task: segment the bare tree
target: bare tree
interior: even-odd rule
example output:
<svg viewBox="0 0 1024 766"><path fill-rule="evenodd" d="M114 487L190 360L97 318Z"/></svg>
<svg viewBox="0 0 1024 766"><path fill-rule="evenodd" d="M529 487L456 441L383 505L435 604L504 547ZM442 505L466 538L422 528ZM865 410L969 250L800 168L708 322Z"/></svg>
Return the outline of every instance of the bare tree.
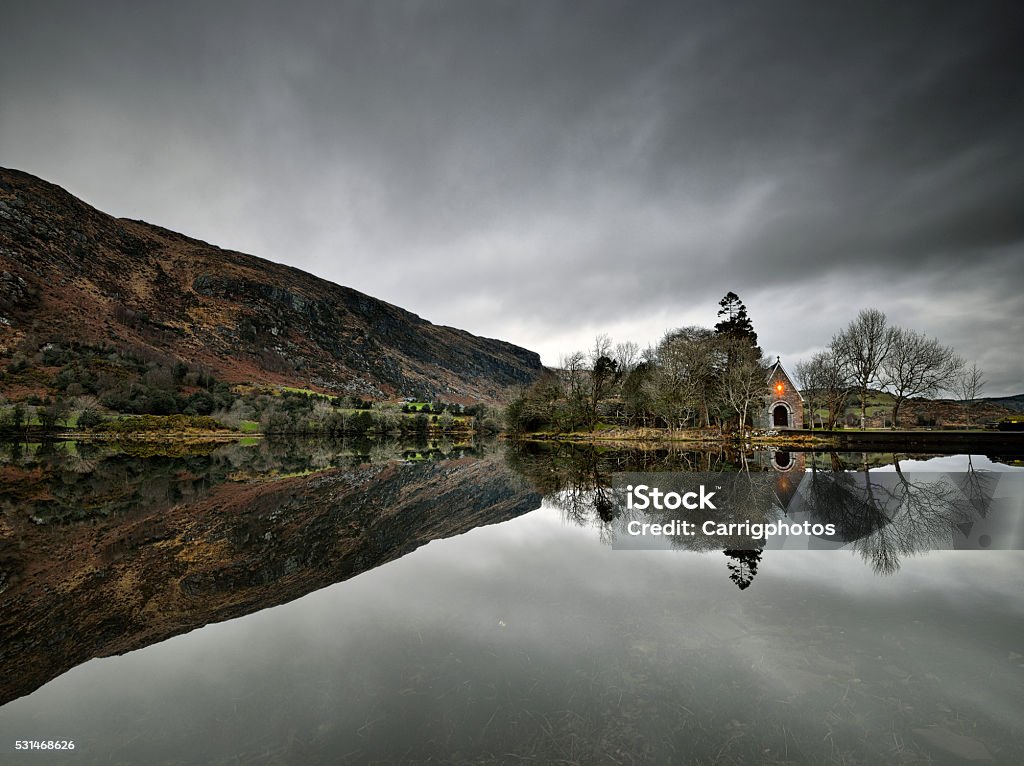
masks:
<svg viewBox="0 0 1024 766"><path fill-rule="evenodd" d="M311 423L315 431L322 432L328 430L328 424L335 411L335 409L328 400L321 399L314 401L310 415Z"/></svg>
<svg viewBox="0 0 1024 766"><path fill-rule="evenodd" d="M593 430L598 418L598 406L601 400L612 392L620 377L618 362L611 357L612 351L611 339L605 334L599 334L595 339L594 345L590 353L590 383L588 392L586 417L588 427Z"/></svg>
<svg viewBox="0 0 1024 766"><path fill-rule="evenodd" d="M723 341L726 345L726 352L730 362L724 369L718 379L720 397L739 415L739 426L741 430L746 424L748 414L751 408L762 404L769 393L766 366L760 357L759 349L753 348L742 339L729 338Z"/></svg>
<svg viewBox="0 0 1024 766"><path fill-rule="evenodd" d="M856 386L860 396L861 413L860 424L862 430L865 426L867 393L871 385L878 382L878 376L882 365L888 354L893 338L893 329L887 326L887 320L884 313L876 309L863 309L847 327L833 338L831 350Z"/></svg>
<svg viewBox="0 0 1024 766"><path fill-rule="evenodd" d="M616 344L612 352L611 356L617 363L619 372L625 376L632 372L641 361L641 352L638 344L632 341L627 341Z"/></svg>
<svg viewBox="0 0 1024 766"><path fill-rule="evenodd" d="M953 383L952 389L954 393L962 402L964 409L965 420L970 421L969 415L970 407L980 395L986 383L983 377L983 372L974 362L970 368L962 367Z"/></svg>
<svg viewBox="0 0 1024 766"><path fill-rule="evenodd" d="M806 360L798 363L794 370L799 388L801 389L805 399L807 416L805 420L809 422L811 430L814 430L815 413L825 405L819 389L814 385L815 370L811 360Z"/></svg>
<svg viewBox="0 0 1024 766"><path fill-rule="evenodd" d="M687 327L668 332L658 346L650 378L650 400L654 412L669 422L670 429L682 427L698 414L707 421L707 401L716 372L716 360L722 340L707 329L698 327Z"/></svg>
<svg viewBox="0 0 1024 766"><path fill-rule="evenodd" d="M717 395L716 386L727 360L729 348L743 346L734 342L735 338L718 334L706 328L695 326L689 326L669 332L665 338L672 338L674 343L684 342L689 370L697 387L700 401L701 421L705 426L710 426L710 413L713 406L712 399Z"/></svg>
<svg viewBox="0 0 1024 766"><path fill-rule="evenodd" d="M686 342L666 336L657 349L657 361L648 377L649 403L653 413L665 421L670 431L684 427L698 408L699 394L696 383L690 372L689 356Z"/></svg>
<svg viewBox="0 0 1024 766"><path fill-rule="evenodd" d="M942 345L938 340L908 329L894 328L891 333L891 340L888 351L882 360L878 381L895 399L892 412L892 427L897 428L900 407L907 398L918 396L932 397L941 390L952 390L965 362L953 352L952 348Z"/></svg>
<svg viewBox="0 0 1024 766"><path fill-rule="evenodd" d="M613 350L612 341L609 335L602 333L595 336L594 344L589 353L589 360L592 365L596 360L602 356L606 356L611 357Z"/></svg>
<svg viewBox="0 0 1024 766"><path fill-rule="evenodd" d="M562 390L566 399L568 422L560 425L570 430L574 429L576 425L584 420L587 407L588 396L589 374L585 355L578 351L561 358L558 374Z"/></svg>
<svg viewBox="0 0 1024 766"><path fill-rule="evenodd" d="M850 394L851 382L844 369L829 349L816 354L808 361L799 363L796 368L796 374L808 398L811 412L812 429L815 410L820 407L827 411L827 429L833 430L844 411Z"/></svg>
<svg viewBox="0 0 1024 766"><path fill-rule="evenodd" d="M972 402L978 398L986 383L983 377L983 372L974 362L970 368L962 367L953 382L952 391L963 402Z"/></svg>

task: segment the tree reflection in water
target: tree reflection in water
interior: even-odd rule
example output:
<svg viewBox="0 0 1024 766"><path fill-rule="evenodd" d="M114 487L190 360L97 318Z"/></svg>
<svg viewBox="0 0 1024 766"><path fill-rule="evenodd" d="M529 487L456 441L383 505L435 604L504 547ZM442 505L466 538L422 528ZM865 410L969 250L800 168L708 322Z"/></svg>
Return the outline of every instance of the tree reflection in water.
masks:
<svg viewBox="0 0 1024 766"><path fill-rule="evenodd" d="M726 564L730 573L729 577L737 586L741 590L748 588L757 574L758 566L762 556L762 549L746 550L725 549L724 554L732 560Z"/></svg>
<svg viewBox="0 0 1024 766"><path fill-rule="evenodd" d="M704 451L688 451L665 446L623 449L605 449L570 443L515 444L508 457L513 468L530 479L536 488L574 524L596 527L603 542L612 544L616 531L631 519L622 518L624 502L617 502L612 489L612 474L633 472L734 473L749 480L732 482L712 518L717 522L767 522L783 518L835 525L836 535L816 539L825 547L847 547L857 552L878 575L897 573L903 558L951 545L955 530L964 528L988 507L997 477L990 472L976 470L971 459L964 474L913 473L905 471L901 463L911 456L879 453L845 453L741 452L724 446ZM725 550L730 579L742 590L749 588L758 570L764 548L748 538L718 542L704 535L670 537L672 547L696 551ZM649 511L636 514L647 522L668 521L674 514Z"/></svg>
<svg viewBox="0 0 1024 766"><path fill-rule="evenodd" d="M612 474L634 472L731 473L748 476L749 481L738 481L728 487L728 501L721 505L732 510L726 517L721 514L705 517L724 522L767 521L780 500L769 483L751 480L752 475L763 474L765 468L750 455L723 447L714 450L690 451L669 447L605 450L570 443L516 444L507 457L513 468L528 478L549 503L560 510L567 521L582 526L595 526L603 543L613 543L616 528L634 518L624 519L624 503L616 501L612 484ZM748 588L756 575L762 549L752 544L748 538L738 537L727 541L734 546L728 549L730 578L741 589ZM700 536L674 536L670 540L674 548L701 551L721 550L710 537ZM649 513L644 520L658 520Z"/></svg>
<svg viewBox="0 0 1024 766"><path fill-rule="evenodd" d="M844 537L877 574L892 574L899 571L901 559L934 549L949 547L955 530L973 519L986 508L995 485L995 476L976 470L970 460L965 474L909 473L903 470L901 455L891 454L888 462L896 471L877 472L878 465L866 454L862 456L859 472L818 471L816 458L802 485L802 497L810 514L826 523L834 523ZM834 455L831 462L833 470L836 463Z"/></svg>

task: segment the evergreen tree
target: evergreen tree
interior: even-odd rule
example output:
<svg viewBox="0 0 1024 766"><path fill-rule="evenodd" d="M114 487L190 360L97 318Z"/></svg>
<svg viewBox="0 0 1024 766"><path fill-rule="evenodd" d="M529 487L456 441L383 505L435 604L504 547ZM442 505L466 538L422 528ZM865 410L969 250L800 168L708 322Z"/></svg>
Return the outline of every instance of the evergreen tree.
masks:
<svg viewBox="0 0 1024 766"><path fill-rule="evenodd" d="M748 340L751 347L757 348L758 344L757 336L744 304L736 294L730 291L723 298L719 303L720 307L718 314L720 320L715 326L716 334L729 336L733 338Z"/></svg>

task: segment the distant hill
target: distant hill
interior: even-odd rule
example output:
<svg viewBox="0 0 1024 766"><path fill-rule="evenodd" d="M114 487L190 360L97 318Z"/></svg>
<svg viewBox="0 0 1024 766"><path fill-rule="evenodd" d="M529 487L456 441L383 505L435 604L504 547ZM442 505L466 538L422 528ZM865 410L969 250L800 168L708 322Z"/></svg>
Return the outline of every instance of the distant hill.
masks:
<svg viewBox="0 0 1024 766"><path fill-rule="evenodd" d="M967 406L957 400L913 398L905 401L901 408L899 419L902 427L945 425L956 426L970 425L981 426L1000 420L1024 409L1024 394L1010 397L981 398ZM867 417L866 426L874 428L891 427L891 415L895 397L884 391L869 389L866 409ZM860 408L858 396L855 391L850 397L842 420L848 425L859 424ZM824 411L818 411L824 417Z"/></svg>
<svg viewBox="0 0 1024 766"><path fill-rule="evenodd" d="M1002 397L990 397L979 400L979 401L988 403L1018 412L1024 412L1024 394Z"/></svg>
<svg viewBox="0 0 1024 766"><path fill-rule="evenodd" d="M415 393L428 397L462 402L503 400L513 386L530 383L542 370L538 354L506 342L478 337L461 330L433 324L401 308L284 265L218 247L141 221L115 218L93 208L57 186L20 171L0 168L0 366L21 354L31 358L45 348L113 347L143 359L179 360L229 383L259 381L376 398Z"/></svg>

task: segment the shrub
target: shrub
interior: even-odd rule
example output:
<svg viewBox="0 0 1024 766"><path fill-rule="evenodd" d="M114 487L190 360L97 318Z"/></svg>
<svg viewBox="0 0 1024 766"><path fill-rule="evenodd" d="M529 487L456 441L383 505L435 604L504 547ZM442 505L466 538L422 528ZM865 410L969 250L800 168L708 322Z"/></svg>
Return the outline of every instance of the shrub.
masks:
<svg viewBox="0 0 1024 766"><path fill-rule="evenodd" d="M91 409L87 409L82 411L79 415L77 423L79 428L88 429L93 429L105 422L106 418L102 414L95 410Z"/></svg>
<svg viewBox="0 0 1024 766"><path fill-rule="evenodd" d="M132 433L187 430L191 429L217 431L226 430L224 426L212 417L204 416L179 415L162 416L150 415L131 416L115 420L107 421L94 429L111 433Z"/></svg>

